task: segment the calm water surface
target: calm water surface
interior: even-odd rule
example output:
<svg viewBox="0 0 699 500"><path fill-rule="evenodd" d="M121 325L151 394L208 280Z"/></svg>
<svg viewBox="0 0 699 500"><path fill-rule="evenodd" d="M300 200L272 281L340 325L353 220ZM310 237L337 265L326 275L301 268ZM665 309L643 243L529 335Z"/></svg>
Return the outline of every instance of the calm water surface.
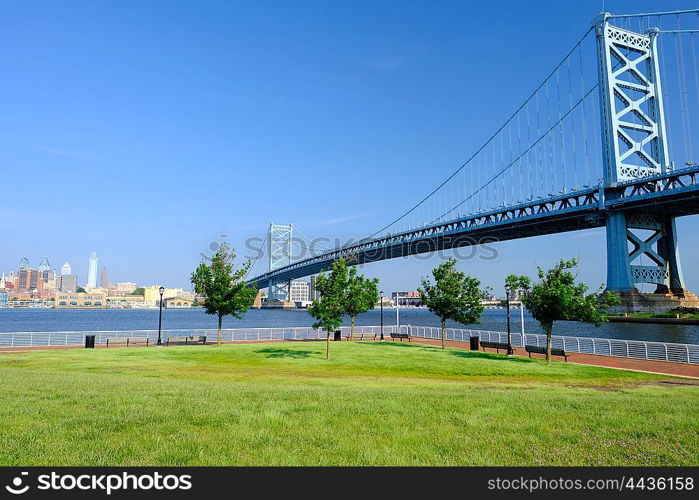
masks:
<svg viewBox="0 0 699 500"><path fill-rule="evenodd" d="M0 332L120 330L145 329L158 329L158 310L113 310L107 309L87 310L37 309L0 309ZM554 335L582 336L699 344L699 326L626 324L608 323L599 328L582 323L561 321L554 324ZM229 317L224 319L224 328L300 326L309 326L314 322L306 310L259 310L251 309L241 321ZM201 309L185 310L163 310L163 329L216 328L216 318L208 315ZM439 326L439 320L429 311L418 309L401 309L400 314L400 323L423 326ZM480 325L470 327L476 329L506 331L506 315L504 310L485 310ZM380 325L380 311L374 310L357 317L357 325ZM525 332L530 333L543 333L536 321L525 312ZM384 325L396 325L395 309L384 309ZM513 331L517 332L520 328L519 310L513 312ZM451 322L450 327L469 328Z"/></svg>

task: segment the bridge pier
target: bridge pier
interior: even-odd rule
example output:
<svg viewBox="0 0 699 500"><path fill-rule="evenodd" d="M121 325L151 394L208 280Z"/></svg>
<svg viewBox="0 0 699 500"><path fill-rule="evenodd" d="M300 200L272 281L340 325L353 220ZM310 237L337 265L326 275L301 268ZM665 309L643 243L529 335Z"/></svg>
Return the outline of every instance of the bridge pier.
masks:
<svg viewBox="0 0 699 500"><path fill-rule="evenodd" d="M609 24L609 14L603 13L594 21L597 41L601 128L603 149L604 181L601 191L607 200L618 200L626 183L647 179L674 171L669 159L657 43L657 28L640 34ZM626 312L661 312L683 305L699 307L697 297L687 291L684 282L678 250L678 238L674 214L664 209L650 207L647 211L626 211L621 208L610 210L605 202L600 205L606 216L607 254L607 289L618 294L622 301L621 311ZM635 285L645 283L657 285L653 293L639 293ZM638 193L651 194L660 188L649 181Z"/></svg>
<svg viewBox="0 0 699 500"><path fill-rule="evenodd" d="M677 231L674 217L643 214L628 214L621 212L612 212L607 215L606 227L607 233L607 290L613 291L620 296L622 303L620 310L624 312L664 312L679 306L699 307L699 299L693 294L687 291L684 282L677 242ZM635 284L647 283L657 285L653 293L639 293ZM649 260L648 264L642 262L643 257ZM638 234L642 230L646 234Z"/></svg>

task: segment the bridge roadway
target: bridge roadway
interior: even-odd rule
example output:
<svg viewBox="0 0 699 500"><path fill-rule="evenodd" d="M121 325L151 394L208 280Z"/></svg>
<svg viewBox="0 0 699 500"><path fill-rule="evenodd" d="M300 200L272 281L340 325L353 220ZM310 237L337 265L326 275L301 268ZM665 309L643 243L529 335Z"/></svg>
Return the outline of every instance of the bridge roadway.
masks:
<svg viewBox="0 0 699 500"><path fill-rule="evenodd" d="M466 246L600 227L605 225L606 213L613 211L638 212L674 217L699 214L699 164L690 167L609 186L588 188L467 216L421 228L374 238L367 238L293 263L250 279L246 284L260 288L266 288L270 279L281 282L315 274L329 268L332 262L344 257L350 265L354 265Z"/></svg>

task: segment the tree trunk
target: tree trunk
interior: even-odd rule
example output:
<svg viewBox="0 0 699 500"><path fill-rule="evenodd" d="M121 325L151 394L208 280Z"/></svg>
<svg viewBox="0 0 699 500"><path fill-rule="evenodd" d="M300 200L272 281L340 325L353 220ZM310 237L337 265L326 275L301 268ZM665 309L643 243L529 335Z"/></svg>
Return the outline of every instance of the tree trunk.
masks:
<svg viewBox="0 0 699 500"><path fill-rule="evenodd" d="M222 319L222 315L219 315L218 318L218 323L217 342L217 346L220 346L221 344L221 339Z"/></svg>
<svg viewBox="0 0 699 500"><path fill-rule="evenodd" d="M551 358L551 346L552 328L553 324L545 326L546 338L546 358L547 364L550 364Z"/></svg>
<svg viewBox="0 0 699 500"><path fill-rule="evenodd" d="M353 339L354 330L355 324L355 316L351 316L351 329L349 339L351 342Z"/></svg>
<svg viewBox="0 0 699 500"><path fill-rule="evenodd" d="M445 350L446 332L445 321L446 320L442 319L441 324L441 348Z"/></svg>
<svg viewBox="0 0 699 500"><path fill-rule="evenodd" d="M331 331L329 330L327 330L326 345L326 360L329 360L330 358L330 337Z"/></svg>

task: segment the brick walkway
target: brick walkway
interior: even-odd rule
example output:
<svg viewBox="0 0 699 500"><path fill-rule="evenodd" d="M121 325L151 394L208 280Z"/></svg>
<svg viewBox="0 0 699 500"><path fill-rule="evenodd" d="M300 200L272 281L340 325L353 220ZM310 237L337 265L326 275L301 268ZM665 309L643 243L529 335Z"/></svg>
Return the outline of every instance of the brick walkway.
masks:
<svg viewBox="0 0 699 500"><path fill-rule="evenodd" d="M662 374L696 378L699 378L699 365L671 362L647 360L577 353L571 353L568 358L568 362L582 364ZM437 339L432 339L413 337L413 342L431 345L441 345L441 341ZM470 346L468 342L452 341L447 341L446 346L455 348L468 350ZM529 356L523 348L514 348L515 355L522 356ZM554 356L552 360L563 363L563 358ZM532 357L545 358L545 355L532 354ZM495 353L495 349L487 349L487 352ZM504 355L503 350L499 351Z"/></svg>
<svg viewBox="0 0 699 500"><path fill-rule="evenodd" d="M693 365L680 363L615 357L576 353L569 354L568 362L589 365L669 375L695 378L699 379L699 365ZM79 345L59 346L21 346L0 348L0 354L7 353L43 350L77 349L83 347ZM226 344L262 343L277 342L316 342L325 340L308 339L310 340L264 340L234 341L222 342ZM442 344L439 339L431 339L413 336L412 341L416 343L438 346ZM447 347L469 350L469 342L452 341L446 341ZM527 357L528 353L522 348L514 348L515 355ZM554 362L563 362L561 358L553 357ZM532 354L532 357L543 358L543 355ZM97 345L96 348L107 348L103 345ZM145 348L145 346L129 347L130 348ZM123 346L115 347L110 349L126 348ZM487 351L494 353L493 349Z"/></svg>

